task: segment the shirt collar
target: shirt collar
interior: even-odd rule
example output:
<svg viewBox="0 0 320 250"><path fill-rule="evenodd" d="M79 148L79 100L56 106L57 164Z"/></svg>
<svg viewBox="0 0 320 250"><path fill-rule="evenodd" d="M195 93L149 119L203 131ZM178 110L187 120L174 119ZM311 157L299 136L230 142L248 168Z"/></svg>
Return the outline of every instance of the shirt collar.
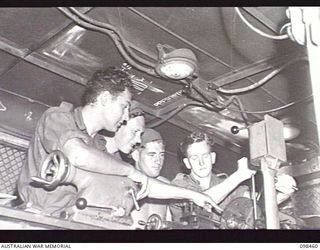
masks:
<svg viewBox="0 0 320 250"><path fill-rule="evenodd" d="M74 113L75 121L79 129L83 131L84 130L86 130L86 127L84 123L82 114L81 109L81 107L78 107L74 109Z"/></svg>
<svg viewBox="0 0 320 250"><path fill-rule="evenodd" d="M213 172L211 175L210 182L210 186L209 188L217 184L216 181L215 175ZM191 174L187 175L186 175L189 179L191 181L199 186L200 186L200 182L194 178Z"/></svg>

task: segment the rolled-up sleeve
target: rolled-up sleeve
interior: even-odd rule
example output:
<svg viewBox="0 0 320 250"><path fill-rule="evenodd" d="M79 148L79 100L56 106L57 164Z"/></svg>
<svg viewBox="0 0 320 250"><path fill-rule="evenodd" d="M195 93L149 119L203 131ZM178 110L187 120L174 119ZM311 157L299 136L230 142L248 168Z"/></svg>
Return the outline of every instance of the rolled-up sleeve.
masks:
<svg viewBox="0 0 320 250"><path fill-rule="evenodd" d="M78 128L75 122L72 114L68 112L48 112L43 118L42 128L39 135L44 147L48 153L54 150L61 150L67 141L74 138L78 138L83 140L85 142L89 140L89 136Z"/></svg>

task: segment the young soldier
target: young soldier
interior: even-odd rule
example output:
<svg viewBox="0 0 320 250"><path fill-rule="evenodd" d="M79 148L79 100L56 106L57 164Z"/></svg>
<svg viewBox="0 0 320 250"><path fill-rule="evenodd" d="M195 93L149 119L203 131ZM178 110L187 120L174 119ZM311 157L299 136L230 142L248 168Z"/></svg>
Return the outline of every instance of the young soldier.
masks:
<svg viewBox="0 0 320 250"><path fill-rule="evenodd" d="M164 203L163 199L187 199L193 201L200 206L204 206L206 201L218 209L219 209L208 196L197 192L167 184L169 181L159 175L162 168L164 155L164 145L161 137L159 133L153 130L149 129L144 130L144 117L141 111L137 110L130 113L131 117L126 124L123 124L116 133L114 137L107 137L107 146L113 150L109 151L114 154L118 151L125 153L130 153L133 149L132 156L136 163L135 165L137 169L148 176L149 185L148 186L148 192L144 195L150 197L143 200L144 196L138 196L137 199L143 199L142 210L133 212L133 218L136 226L139 220L147 221L145 220L153 213L157 213L163 215L166 213L166 206L160 205ZM148 200L158 204L150 207L144 202ZM136 147L137 143L141 146Z"/></svg>
<svg viewBox="0 0 320 250"><path fill-rule="evenodd" d="M224 180L211 171L216 159L216 153L211 151L212 141L207 134L200 132L194 132L189 135L181 145L181 149L183 156L183 161L186 167L190 170L190 174L185 174L179 173L172 182L172 184L197 191L203 192L209 195L219 206L223 208L234 198L244 196L248 189L248 188L244 186L238 187L240 183L251 177L255 172L247 168L247 159L243 158L238 161L238 170ZM170 207L174 221L179 221L182 216L182 204L175 204Z"/></svg>
<svg viewBox="0 0 320 250"><path fill-rule="evenodd" d="M161 136L158 132L152 129L146 129L141 138L141 144L138 148L133 151L131 155L135 162L135 167L150 178L155 178L166 183L170 181L160 175L163 166L165 151L165 146ZM132 211L131 216L133 219L135 228L140 228L143 226L139 225L139 221L143 221L146 222L149 216L153 214L158 214L162 220L171 220L171 215L167 205L168 202L165 200L160 200L147 198L140 201L140 211L134 210Z"/></svg>

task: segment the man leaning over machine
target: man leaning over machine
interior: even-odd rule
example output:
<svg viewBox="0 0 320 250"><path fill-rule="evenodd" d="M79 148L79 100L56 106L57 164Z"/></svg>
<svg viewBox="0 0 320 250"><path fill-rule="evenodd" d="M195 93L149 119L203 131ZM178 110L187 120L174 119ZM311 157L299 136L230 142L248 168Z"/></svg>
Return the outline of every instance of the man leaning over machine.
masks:
<svg viewBox="0 0 320 250"><path fill-rule="evenodd" d="M127 123L122 125L115 134L114 137L106 137L107 143L107 148L114 154L120 151L126 154L132 152L131 154L136 163L135 165L137 169L149 177L149 183L147 195L149 200L150 197L157 205L149 207L145 202L147 198L142 200L142 206L140 201L139 211L134 210L130 213L134 221L136 227L138 220L146 221L150 215L149 210L160 212L162 214L166 214L167 210L167 206L159 205L165 203L164 199L187 199L201 205L202 199L201 193L167 184L170 182L159 175L162 168L164 156L164 143L159 133L151 129L144 129L144 117L142 112L135 108L130 114L130 118ZM111 176L109 176L110 182L114 182ZM137 197L138 200L145 197ZM141 213L146 216L141 217Z"/></svg>
<svg viewBox="0 0 320 250"><path fill-rule="evenodd" d="M97 192L94 187L96 180L86 173L129 177L132 181L141 183L140 195L143 196L150 187L148 187L148 177L130 165L118 159L106 152L105 139L97 133L102 129L114 132L127 120L131 103L131 95L130 91L131 81L126 73L113 67L106 70L96 72L89 82L83 97L83 106L74 108L72 104L63 102L60 106L48 109L41 117L37 125L36 130L30 145L27 159L18 181L18 191L26 210L53 216L58 215L67 207L73 206L78 198L78 189L73 185L59 185L49 190L37 182L32 181L32 177L40 175L42 163L52 152L61 151L76 170L85 177L81 179L77 178L76 186L84 186L88 188L90 194ZM199 205L203 206L207 203L216 206L209 197L204 195L198 195ZM96 176L100 184L104 182L103 177ZM87 183L83 184L86 179Z"/></svg>

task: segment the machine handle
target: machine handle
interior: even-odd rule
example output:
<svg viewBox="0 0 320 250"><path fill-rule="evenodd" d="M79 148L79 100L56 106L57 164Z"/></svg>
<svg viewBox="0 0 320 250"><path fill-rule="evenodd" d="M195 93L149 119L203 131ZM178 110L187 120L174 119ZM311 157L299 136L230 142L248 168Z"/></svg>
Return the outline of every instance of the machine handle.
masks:
<svg viewBox="0 0 320 250"><path fill-rule="evenodd" d="M121 207L109 206L101 206L88 204L87 200L85 198L81 197L77 199L75 204L76 206L79 210L83 210L88 207L104 209L112 210L114 214L115 215L121 217L125 215L125 209Z"/></svg>
<svg viewBox="0 0 320 250"><path fill-rule="evenodd" d="M135 191L133 188L130 188L128 191L128 192L131 196L136 210L139 211L140 209L140 207L137 201Z"/></svg>
<svg viewBox="0 0 320 250"><path fill-rule="evenodd" d="M64 180L67 175L67 174L69 167L67 159L61 151L56 150L56 151L51 152L44 160L41 165L40 176L41 177L35 176L32 177L32 180L40 184L46 188L52 190L56 188L59 184L63 183Z"/></svg>

